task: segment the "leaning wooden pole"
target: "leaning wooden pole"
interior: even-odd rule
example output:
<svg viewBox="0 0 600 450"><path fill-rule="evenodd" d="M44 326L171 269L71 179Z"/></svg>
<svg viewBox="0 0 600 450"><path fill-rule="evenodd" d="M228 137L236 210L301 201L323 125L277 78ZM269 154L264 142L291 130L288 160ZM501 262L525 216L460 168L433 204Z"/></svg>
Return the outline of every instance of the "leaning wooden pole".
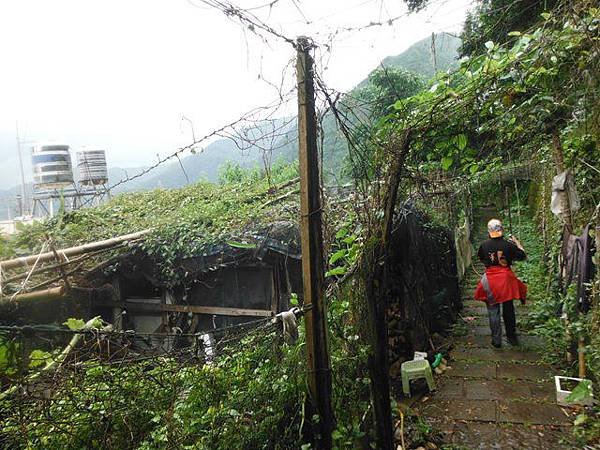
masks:
<svg viewBox="0 0 600 450"><path fill-rule="evenodd" d="M57 252L62 256L68 257L75 256L94 251L112 247L123 243L124 242L138 239L148 234L152 230L148 229L142 231L113 238L106 240L94 242L75 247L58 250ZM12 259L0 262L0 270L5 271L20 267L26 267L32 264L38 259L40 263L56 260L55 252L51 251L38 255L34 255Z"/></svg>
<svg viewBox="0 0 600 450"><path fill-rule="evenodd" d="M379 236L375 247L370 250L367 261L370 273L366 279L367 320L369 331L371 348L368 363L371 381L371 391L375 421L376 448L382 450L393 450L394 442L390 390L388 344L387 311L390 296L389 269L389 258L393 226L399 187L406 158L410 149L411 135L409 130L396 145L400 151L392 162L387 181L387 190L383 199L384 213Z"/></svg>
<svg viewBox="0 0 600 450"><path fill-rule="evenodd" d="M315 438L317 448L329 450L332 446L331 434L334 427L334 418L331 397L332 385L328 344L326 307L324 299L324 264L322 226L322 209L320 185L320 172L317 145L317 128L314 97L313 62L311 54L312 45L309 39L300 36L297 41L298 122L301 211L301 236L304 304L305 310L306 343L309 372L309 385L312 404L319 416L318 434Z"/></svg>

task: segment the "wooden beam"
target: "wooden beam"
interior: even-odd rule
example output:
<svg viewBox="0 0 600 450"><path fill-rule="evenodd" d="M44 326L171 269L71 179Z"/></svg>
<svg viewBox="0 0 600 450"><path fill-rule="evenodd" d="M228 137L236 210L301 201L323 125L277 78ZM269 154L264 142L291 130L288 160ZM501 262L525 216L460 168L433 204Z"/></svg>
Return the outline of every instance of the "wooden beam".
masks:
<svg viewBox="0 0 600 450"><path fill-rule="evenodd" d="M150 301L143 301L138 299L134 302L97 301L92 304L95 306L104 306L116 308L123 308L133 312L147 312L151 313L174 312L180 312L211 315L238 316L263 317L270 317L273 315L272 311L268 310L222 307L211 306L193 305L154 303Z"/></svg>

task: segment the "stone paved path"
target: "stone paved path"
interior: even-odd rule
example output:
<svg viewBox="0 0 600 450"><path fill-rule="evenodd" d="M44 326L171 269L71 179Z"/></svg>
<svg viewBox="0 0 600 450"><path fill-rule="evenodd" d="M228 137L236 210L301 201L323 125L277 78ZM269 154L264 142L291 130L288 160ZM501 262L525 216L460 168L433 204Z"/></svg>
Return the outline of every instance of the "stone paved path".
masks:
<svg viewBox="0 0 600 450"><path fill-rule="evenodd" d="M502 349L496 349L491 346L491 336L484 303L473 301L471 296L479 276L472 270L464 289L464 309L461 313L463 325L456 328L463 331L454 333L455 344L450 354L450 370L436 377L437 389L435 393L420 400L413 407L443 433L445 442L456 445L452 448L481 449L566 449L579 448L569 443L573 418L568 410L556 405L553 378L556 373L551 367L541 362L540 356L536 351L540 344L536 337L524 335L520 330L521 346L511 347L505 340ZM527 307L519 305L517 309L517 320L525 316ZM476 270L481 273L483 267L475 265Z"/></svg>

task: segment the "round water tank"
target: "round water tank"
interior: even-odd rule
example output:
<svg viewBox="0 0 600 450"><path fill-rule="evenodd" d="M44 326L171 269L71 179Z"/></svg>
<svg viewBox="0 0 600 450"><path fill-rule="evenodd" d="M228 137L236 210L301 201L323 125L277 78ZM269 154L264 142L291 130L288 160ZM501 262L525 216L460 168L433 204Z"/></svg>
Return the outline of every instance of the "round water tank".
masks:
<svg viewBox="0 0 600 450"><path fill-rule="evenodd" d="M39 189L48 189L65 187L73 183L73 176L71 158L68 145L58 144L40 144L34 146L32 150L32 160L34 188Z"/></svg>
<svg viewBox="0 0 600 450"><path fill-rule="evenodd" d="M84 150L77 152L77 162L78 180L81 185L87 186L108 184L108 176L105 152L104 150Z"/></svg>

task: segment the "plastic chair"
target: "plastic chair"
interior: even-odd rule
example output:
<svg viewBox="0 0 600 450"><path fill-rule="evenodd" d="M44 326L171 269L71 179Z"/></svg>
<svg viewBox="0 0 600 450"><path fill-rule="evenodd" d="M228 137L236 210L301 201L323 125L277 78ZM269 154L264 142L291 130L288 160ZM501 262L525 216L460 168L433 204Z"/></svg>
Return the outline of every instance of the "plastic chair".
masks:
<svg viewBox="0 0 600 450"><path fill-rule="evenodd" d="M425 378L427 382L429 390L433 391L435 388L431 367L427 360L412 360L402 363L401 368L402 385L404 394L410 397L410 380Z"/></svg>

